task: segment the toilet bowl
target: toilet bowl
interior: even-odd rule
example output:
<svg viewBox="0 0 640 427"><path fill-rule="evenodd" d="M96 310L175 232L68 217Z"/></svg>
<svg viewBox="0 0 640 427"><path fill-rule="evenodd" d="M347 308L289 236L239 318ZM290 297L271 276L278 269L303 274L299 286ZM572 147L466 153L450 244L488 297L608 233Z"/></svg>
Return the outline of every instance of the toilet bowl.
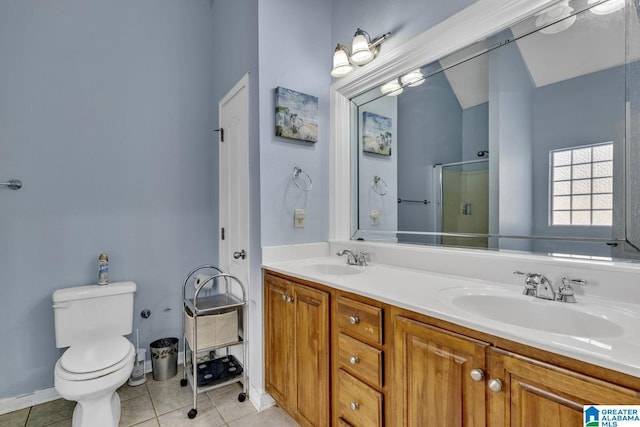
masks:
<svg viewBox="0 0 640 427"><path fill-rule="evenodd" d="M77 427L117 427L120 419L120 399L115 391L127 381L133 369L135 354L135 348L126 338L118 336L107 339L85 343L70 347L56 363L54 370L54 377L55 387L62 398L77 402L73 415L72 426Z"/></svg>
<svg viewBox="0 0 640 427"><path fill-rule="evenodd" d="M73 427L117 427L120 419L120 400L116 390L127 381L133 369L135 354L134 346L124 337L132 332L133 316L133 303L136 286L135 282L117 282L102 286L91 285L59 289L52 294L53 301L56 348L68 348L55 364L54 371L54 385L60 396L68 400L77 401L72 422Z"/></svg>

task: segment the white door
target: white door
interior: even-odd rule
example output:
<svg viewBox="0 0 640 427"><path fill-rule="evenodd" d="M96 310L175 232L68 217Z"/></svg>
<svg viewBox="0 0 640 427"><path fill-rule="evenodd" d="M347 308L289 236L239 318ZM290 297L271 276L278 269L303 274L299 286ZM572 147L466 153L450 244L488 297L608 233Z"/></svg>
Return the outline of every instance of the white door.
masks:
<svg viewBox="0 0 640 427"><path fill-rule="evenodd" d="M219 258L218 262L221 269L239 278L248 292L249 288L250 233L249 212L249 77L247 73L219 103L219 183Z"/></svg>

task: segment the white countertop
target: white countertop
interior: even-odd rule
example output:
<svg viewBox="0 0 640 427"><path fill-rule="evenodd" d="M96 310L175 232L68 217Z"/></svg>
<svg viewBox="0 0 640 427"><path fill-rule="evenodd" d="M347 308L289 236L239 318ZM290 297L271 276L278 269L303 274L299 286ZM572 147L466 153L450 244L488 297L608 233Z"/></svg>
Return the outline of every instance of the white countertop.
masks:
<svg viewBox="0 0 640 427"><path fill-rule="evenodd" d="M357 294L496 336L539 348L635 376L640 378L640 305L592 296L576 295L577 303L573 304L550 301L522 295L522 285L496 283L465 277L375 263L371 263L365 267L353 266L349 274L329 274L333 266L346 266L344 258L328 256L290 261L265 262L262 267L278 272ZM508 297L510 302L541 304L535 308L544 310L544 304L548 304L551 310L557 312L561 309L613 321L620 328L619 332L602 336L576 336L542 330L534 325L520 326L495 320L464 310L451 303L451 295L482 293L486 290Z"/></svg>

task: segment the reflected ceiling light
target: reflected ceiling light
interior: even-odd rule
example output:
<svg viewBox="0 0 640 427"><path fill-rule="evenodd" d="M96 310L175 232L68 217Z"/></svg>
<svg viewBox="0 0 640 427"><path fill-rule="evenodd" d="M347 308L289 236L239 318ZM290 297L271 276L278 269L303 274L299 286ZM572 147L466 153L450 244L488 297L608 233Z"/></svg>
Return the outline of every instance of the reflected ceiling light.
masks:
<svg viewBox="0 0 640 427"><path fill-rule="evenodd" d="M342 77L354 69L351 64L360 66L364 65L372 61L378 54L380 50L380 45L392 34L389 32L377 38L372 41L368 33L362 29L358 28L354 35L351 47L351 52L345 45L338 44L334 52L333 63L333 68L330 74L334 77Z"/></svg>
<svg viewBox="0 0 640 427"><path fill-rule="evenodd" d="M595 6L589 9L593 13L597 15L604 15L612 13L624 8L625 4L625 0L609 0ZM588 0L589 5L597 3L600 0Z"/></svg>
<svg viewBox="0 0 640 427"><path fill-rule="evenodd" d="M535 23L536 27L541 29L539 31L544 34L554 34L562 32L572 26L576 20L576 16L570 16L574 9L568 5L568 0L565 0L543 11L538 14Z"/></svg>
<svg viewBox="0 0 640 427"><path fill-rule="evenodd" d="M420 69L416 69L400 77L400 80L403 86L415 87L420 85L424 83L425 79Z"/></svg>
<svg viewBox="0 0 640 427"><path fill-rule="evenodd" d="M353 67L349 61L349 52L347 47L343 45L338 44L335 49L333 59L333 68L331 72L331 76L336 77L342 77L346 75L352 71Z"/></svg>
<svg viewBox="0 0 640 427"><path fill-rule="evenodd" d="M403 91L403 89L398 79L395 79L385 84L380 87L380 90L383 95L392 96L396 96L400 95Z"/></svg>

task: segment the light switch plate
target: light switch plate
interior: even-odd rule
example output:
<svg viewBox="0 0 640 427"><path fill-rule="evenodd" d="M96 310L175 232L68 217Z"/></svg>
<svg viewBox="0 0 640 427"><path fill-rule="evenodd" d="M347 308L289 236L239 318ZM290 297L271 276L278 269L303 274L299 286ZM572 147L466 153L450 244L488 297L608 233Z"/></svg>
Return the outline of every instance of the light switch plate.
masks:
<svg viewBox="0 0 640 427"><path fill-rule="evenodd" d="M294 214L294 227L297 228L304 228L304 227L306 223L306 213L305 209L295 209Z"/></svg>

